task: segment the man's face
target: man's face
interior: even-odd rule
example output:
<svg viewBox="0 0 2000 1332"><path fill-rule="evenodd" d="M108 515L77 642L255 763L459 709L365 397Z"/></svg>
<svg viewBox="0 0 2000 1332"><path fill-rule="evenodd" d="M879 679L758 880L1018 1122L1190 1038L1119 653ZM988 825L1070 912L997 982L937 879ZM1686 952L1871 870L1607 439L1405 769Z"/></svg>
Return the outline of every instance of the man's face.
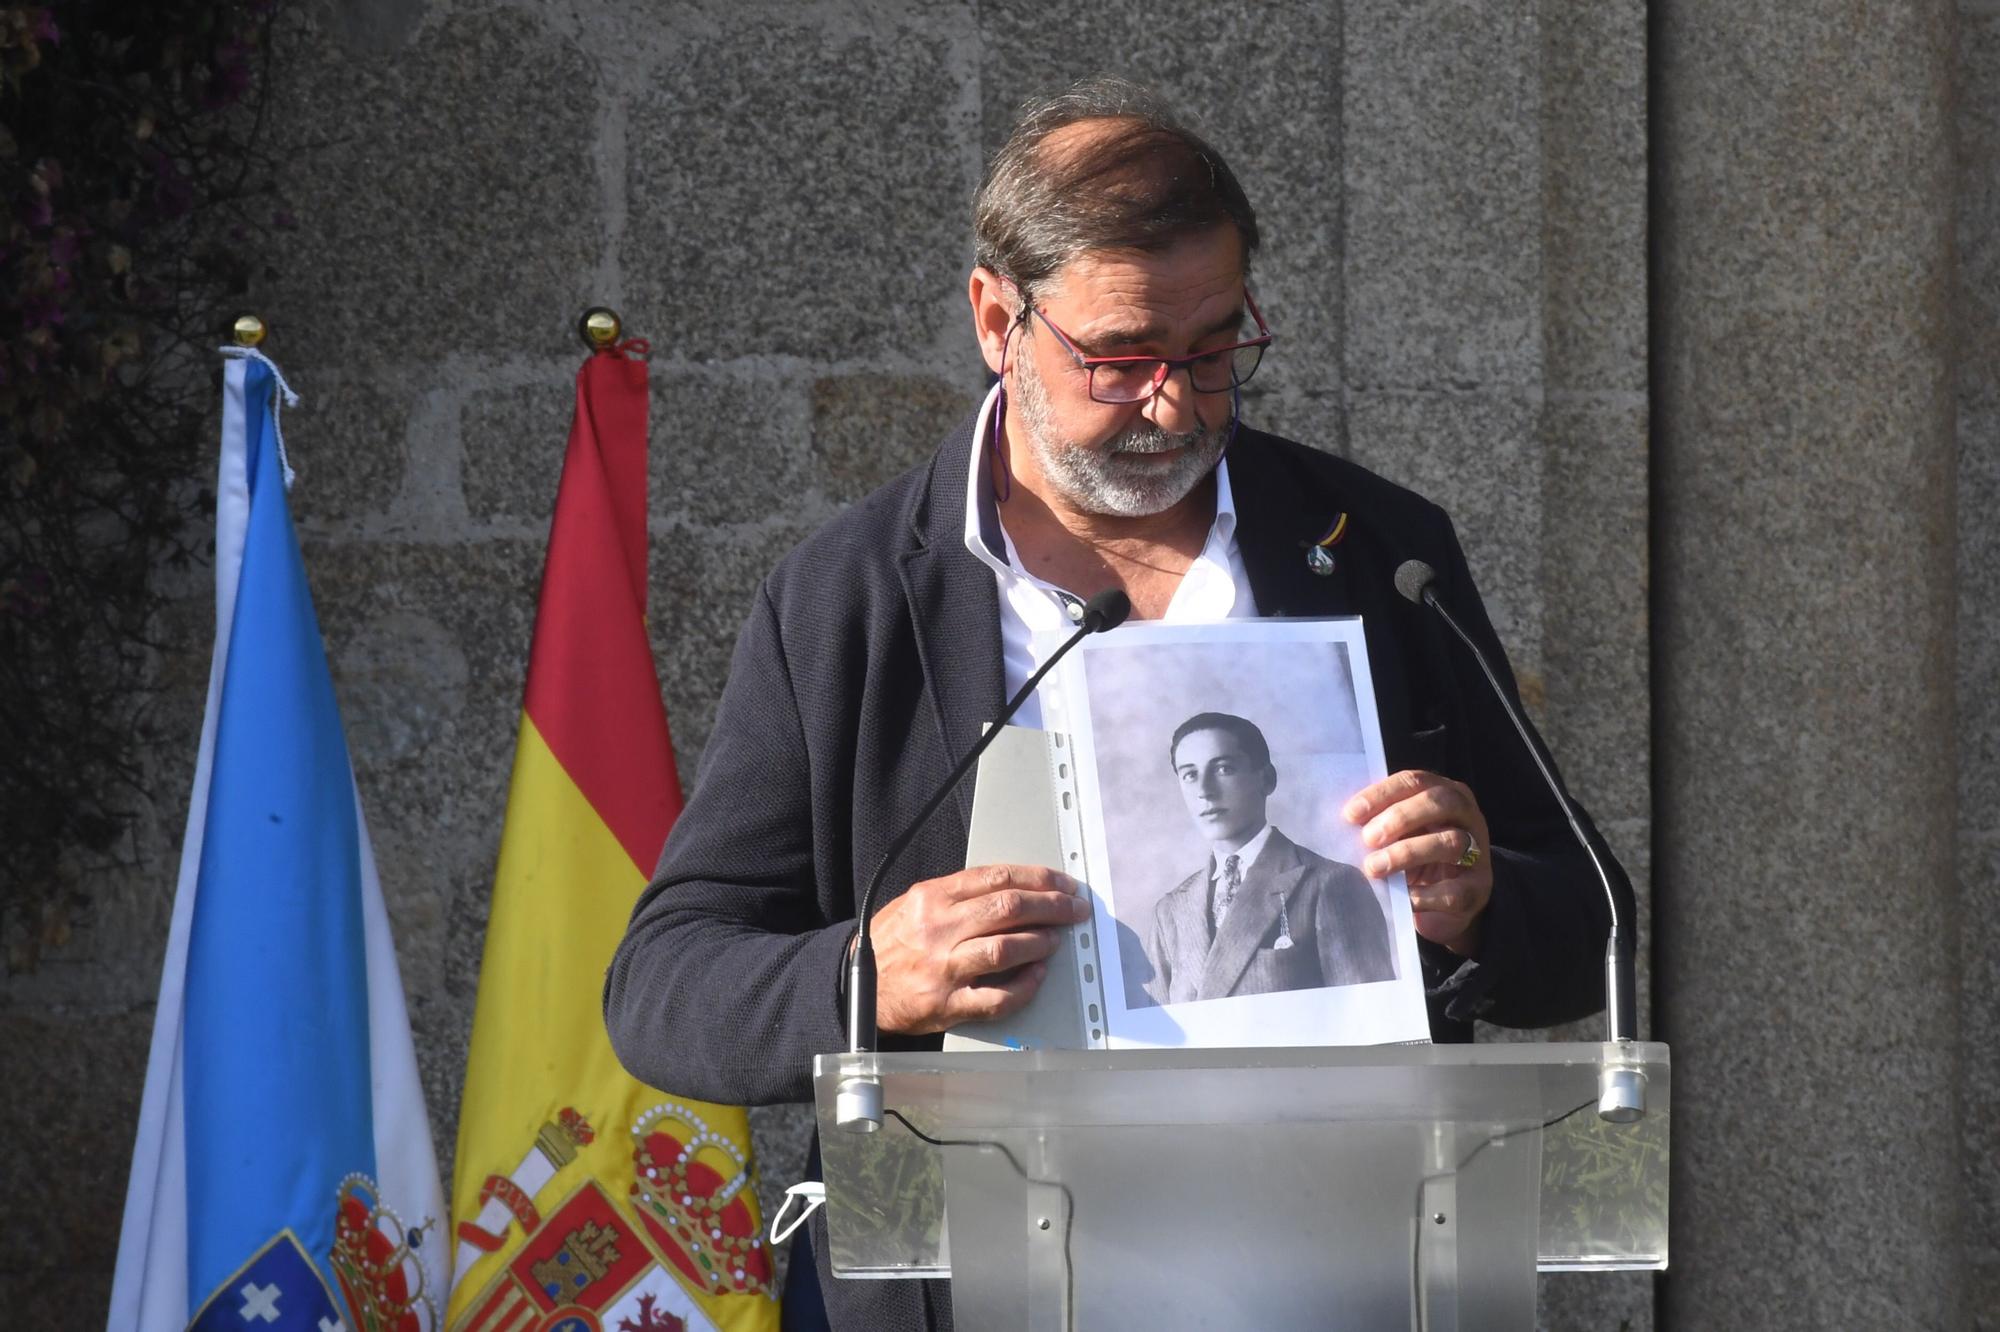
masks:
<svg viewBox="0 0 2000 1332"><path fill-rule="evenodd" d="M1268 763L1260 763L1247 753L1241 740L1228 730L1199 730L1184 736L1173 756L1182 797L1199 831L1209 842L1239 845L1254 836L1266 821L1266 802L1275 785L1275 774Z"/></svg>
<svg viewBox="0 0 2000 1332"><path fill-rule="evenodd" d="M1164 512L1187 497L1213 468L1229 439L1231 409L1229 393L1196 393L1184 371L1172 374L1156 397L1138 404L1103 404L1090 398L1088 374L1048 328L1031 318L1018 335L1018 353L1010 368L1008 432L1017 479L1046 500L1080 512L1135 517ZM1241 243L1233 227L1225 226L1156 254L1090 253L1070 262L1036 299L1043 314L1072 338L1083 356L1187 355L1240 340L1244 301Z"/></svg>

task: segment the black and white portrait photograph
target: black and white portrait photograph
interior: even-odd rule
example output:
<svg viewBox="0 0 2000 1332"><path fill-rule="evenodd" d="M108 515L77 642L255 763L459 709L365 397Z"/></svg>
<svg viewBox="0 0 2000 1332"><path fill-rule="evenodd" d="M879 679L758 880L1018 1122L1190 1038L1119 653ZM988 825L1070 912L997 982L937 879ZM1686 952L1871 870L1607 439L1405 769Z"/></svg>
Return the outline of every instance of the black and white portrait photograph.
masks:
<svg viewBox="0 0 2000 1332"><path fill-rule="evenodd" d="M1110 1035L1147 1044L1265 1044L1402 1039L1370 1032L1416 1023L1411 1039L1423 1035L1408 898L1396 880L1371 881L1362 871L1358 831L1340 815L1346 799L1383 774L1360 626L1347 621L1232 622L1206 627L1139 626L1092 644L1065 679L1066 708L1077 745L1082 824L1097 909ZM1412 997L1399 1003L1399 976Z"/></svg>

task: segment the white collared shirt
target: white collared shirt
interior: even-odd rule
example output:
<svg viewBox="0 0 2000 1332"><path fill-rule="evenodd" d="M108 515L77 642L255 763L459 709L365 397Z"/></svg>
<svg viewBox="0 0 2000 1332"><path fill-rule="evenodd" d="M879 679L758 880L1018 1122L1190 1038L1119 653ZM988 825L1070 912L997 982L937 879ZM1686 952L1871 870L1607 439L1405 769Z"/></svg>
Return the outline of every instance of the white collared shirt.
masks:
<svg viewBox="0 0 2000 1332"><path fill-rule="evenodd" d="M1274 826L1266 822L1258 833L1235 852L1229 852L1218 846L1212 844L1211 882L1218 882L1221 874L1221 865L1228 855L1235 854L1238 858L1239 875L1246 877L1267 843Z"/></svg>
<svg viewBox="0 0 2000 1332"><path fill-rule="evenodd" d="M999 389L997 383L986 397L975 428L969 472L964 539L967 550L994 571L998 586L1005 689L1010 699L1043 661L1034 648L1036 634L1064 634L1073 629L1084 599L1097 589L1079 595L1058 587L1025 570L1006 528L993 486L990 454L992 421ZM1204 546L1179 583L1161 620L1165 623L1204 623L1256 616L1255 601L1235 534L1236 513L1225 459L1216 465L1216 513ZM1030 697L1013 720L1016 725L1043 726L1041 700Z"/></svg>

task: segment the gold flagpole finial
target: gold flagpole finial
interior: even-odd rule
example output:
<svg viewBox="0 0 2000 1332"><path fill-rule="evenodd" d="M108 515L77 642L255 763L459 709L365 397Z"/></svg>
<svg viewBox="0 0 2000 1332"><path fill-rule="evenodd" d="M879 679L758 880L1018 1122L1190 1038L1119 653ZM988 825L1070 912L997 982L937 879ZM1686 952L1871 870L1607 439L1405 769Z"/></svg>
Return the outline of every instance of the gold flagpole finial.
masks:
<svg viewBox="0 0 2000 1332"><path fill-rule="evenodd" d="M232 326L232 336L236 345L248 348L258 347L265 338L267 331L266 326L260 318L253 314L244 314L237 317Z"/></svg>
<svg viewBox="0 0 2000 1332"><path fill-rule="evenodd" d="M597 306L587 309L580 318L578 328L581 338L592 351L604 350L613 346L619 339L622 329L621 321L617 313L606 307Z"/></svg>

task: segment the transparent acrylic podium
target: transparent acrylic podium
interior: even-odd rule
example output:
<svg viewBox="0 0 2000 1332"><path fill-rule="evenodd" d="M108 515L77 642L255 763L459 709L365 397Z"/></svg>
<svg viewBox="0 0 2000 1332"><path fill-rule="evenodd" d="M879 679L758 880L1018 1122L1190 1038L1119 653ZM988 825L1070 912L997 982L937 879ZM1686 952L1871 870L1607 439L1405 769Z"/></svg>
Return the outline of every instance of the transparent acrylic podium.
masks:
<svg viewBox="0 0 2000 1332"><path fill-rule="evenodd" d="M814 1063L831 1267L848 1280L951 1276L958 1332L1131 1328L1532 1330L1537 1270L1663 1269L1667 1264L1668 1048L1657 1043L823 1055ZM857 1073L880 1078L887 1112L881 1132L860 1134L835 1126L835 1086ZM1599 1071L1609 1065L1643 1073L1649 1113L1632 1124L1608 1124L1597 1115Z"/></svg>

